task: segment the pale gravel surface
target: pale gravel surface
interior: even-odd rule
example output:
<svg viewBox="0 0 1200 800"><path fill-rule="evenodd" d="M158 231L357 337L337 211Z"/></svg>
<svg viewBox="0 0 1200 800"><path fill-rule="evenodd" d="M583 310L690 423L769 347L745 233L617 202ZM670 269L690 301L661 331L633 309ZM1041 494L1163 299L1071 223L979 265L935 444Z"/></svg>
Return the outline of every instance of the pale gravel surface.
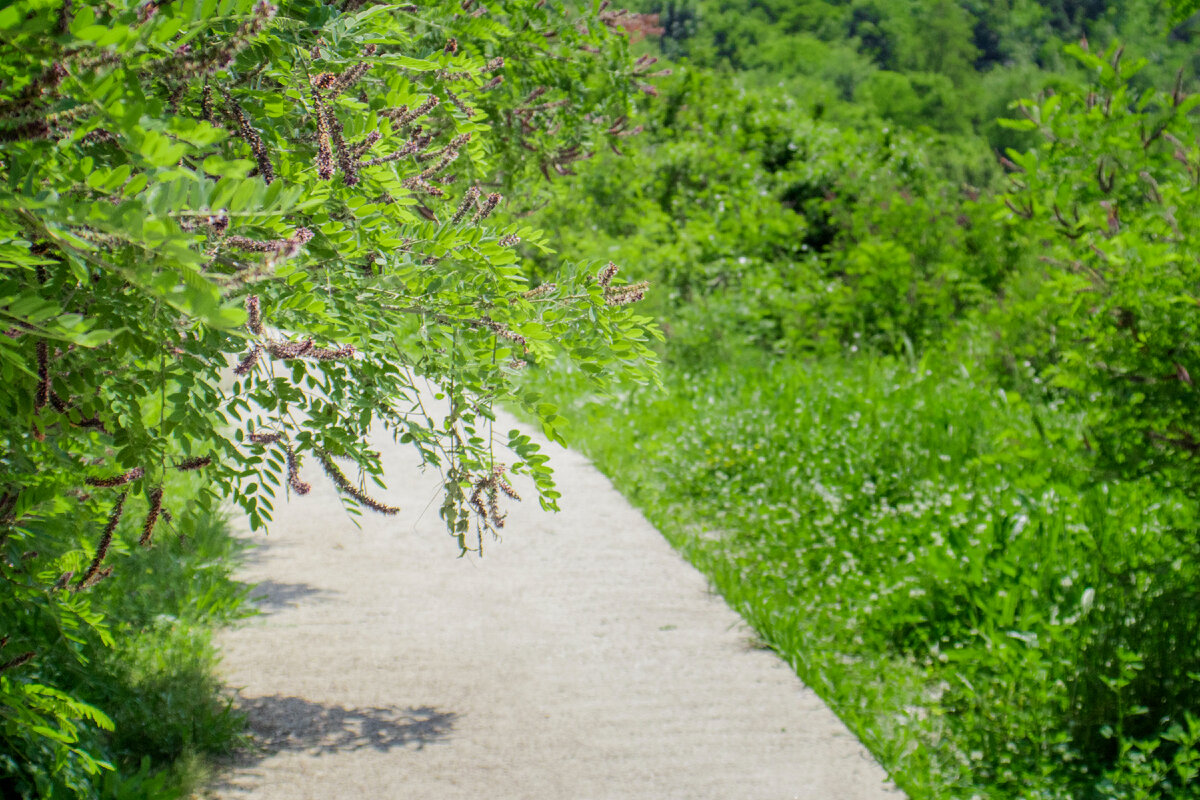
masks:
<svg viewBox="0 0 1200 800"><path fill-rule="evenodd" d="M421 474L400 447L382 443L392 485L384 499L403 505L399 518L365 516L356 530L322 475L309 469L313 493L280 505L270 536L250 536L259 546L241 576L259 585L263 615L222 636L224 679L240 693L262 750L231 767L209 793L220 800L558 799L902 800L879 766L821 701L773 653L754 647L752 634L706 583L582 456L552 447L564 512L550 515L529 501L512 507L502 542L485 542L485 556L459 559L430 502L438 489L436 473Z"/></svg>

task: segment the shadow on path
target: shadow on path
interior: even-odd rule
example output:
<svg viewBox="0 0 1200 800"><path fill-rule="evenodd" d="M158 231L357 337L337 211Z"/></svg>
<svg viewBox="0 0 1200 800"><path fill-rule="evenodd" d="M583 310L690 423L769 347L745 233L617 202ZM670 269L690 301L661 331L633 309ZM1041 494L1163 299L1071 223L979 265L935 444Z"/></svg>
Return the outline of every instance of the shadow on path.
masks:
<svg viewBox="0 0 1200 800"><path fill-rule="evenodd" d="M247 718L252 744L223 761L222 775L202 796L206 798L255 796L265 776L255 767L281 751L301 752L317 756L370 748L383 752L399 748L420 749L448 738L458 715L428 707L395 708L391 707L348 708L317 703L301 697L277 696L241 697L237 705Z"/></svg>
<svg viewBox="0 0 1200 800"><path fill-rule="evenodd" d="M298 606L302 600L309 598L320 600L322 595L331 594L325 590L303 583L286 583L267 580L253 584L249 599L262 614L271 614L290 607Z"/></svg>
<svg viewBox="0 0 1200 800"><path fill-rule="evenodd" d="M415 750L448 738L458 714L429 707L401 708L389 707L349 708L333 705L325 705L297 697L267 696L263 697L243 697L239 705L248 720L248 727L258 745L268 754L284 750L301 750L317 753L331 753L368 748L384 751L412 746Z"/></svg>

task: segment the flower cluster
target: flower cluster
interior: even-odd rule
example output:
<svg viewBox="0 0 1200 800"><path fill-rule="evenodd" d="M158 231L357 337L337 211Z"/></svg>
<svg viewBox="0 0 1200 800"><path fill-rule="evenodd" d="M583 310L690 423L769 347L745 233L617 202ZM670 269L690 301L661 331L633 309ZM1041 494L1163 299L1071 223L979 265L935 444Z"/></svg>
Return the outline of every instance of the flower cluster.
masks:
<svg viewBox="0 0 1200 800"><path fill-rule="evenodd" d="M88 568L71 589L76 592L91 587L112 573L112 567L101 569L112 542L115 531L123 514L125 502L127 498L127 492L123 492L119 497L111 513L107 524L103 531L94 557Z"/></svg>
<svg viewBox="0 0 1200 800"><path fill-rule="evenodd" d="M620 268L614 262L610 261L597 275L598 284L603 288L608 289L614 277L616 276Z"/></svg>
<svg viewBox="0 0 1200 800"><path fill-rule="evenodd" d="M361 62L340 74L322 73L314 77L311 82L314 88L323 92L326 99L331 99L335 98L357 83L364 76L371 66L370 62ZM376 51L376 45L370 44L365 48L364 56L372 56Z"/></svg>
<svg viewBox="0 0 1200 800"><path fill-rule="evenodd" d="M47 404L51 393L49 371L49 351L47 342L40 338L35 345L35 352L37 364L38 381L35 398L35 409L41 409Z"/></svg>
<svg viewBox="0 0 1200 800"><path fill-rule="evenodd" d="M427 147L432 140L432 135L424 134L419 127L413 133L412 137L398 150L390 154L358 163L358 168L365 168L395 161L422 150Z"/></svg>
<svg viewBox="0 0 1200 800"><path fill-rule="evenodd" d="M238 136L248 143L257 165L259 176L269 185L275 178L275 173L266 146L257 130L253 126L242 107L236 102L228 92L223 92L223 96L230 114L235 122Z"/></svg>
<svg viewBox="0 0 1200 800"><path fill-rule="evenodd" d="M311 241L314 235L312 231L305 227L299 227L294 231L292 236L287 239L265 240L259 240L237 235L227 236L223 240L226 245L234 248L252 252L258 252L270 254L274 257L284 259L295 257L300 251L303 245Z"/></svg>
<svg viewBox="0 0 1200 800"><path fill-rule="evenodd" d="M467 502L482 521L493 528L499 529L504 527L506 514L501 513L498 496L502 493L511 500L520 501L521 498L505 477L506 467L502 464L497 464L488 475L480 476L473 481L471 494Z"/></svg>
<svg viewBox="0 0 1200 800"><path fill-rule="evenodd" d="M443 87L443 91L454 106L470 120L475 116L476 111L450 89Z"/></svg>
<svg viewBox="0 0 1200 800"><path fill-rule="evenodd" d="M12 669L19 667L27 663L37 656L37 651L27 651L1 664L0 665L0 674ZM7 643L8 636L0 641L0 647Z"/></svg>
<svg viewBox="0 0 1200 800"><path fill-rule="evenodd" d="M246 301L246 308L248 317L247 324L247 328L253 333L257 335L261 335L263 331L260 301L258 295L249 295Z"/></svg>
<svg viewBox="0 0 1200 800"><path fill-rule="evenodd" d="M609 306L620 306L632 304L643 299L649 286L648 280L624 286L611 288L605 292L605 303Z"/></svg>
<svg viewBox="0 0 1200 800"><path fill-rule="evenodd" d="M419 106L411 110L404 106L380 111L378 116L390 120L396 128L408 126L417 120L425 116L439 104L440 100L437 96L431 95Z"/></svg>
<svg viewBox="0 0 1200 800"><path fill-rule="evenodd" d="M377 131L371 131L366 135L362 141L356 144L351 147L353 159L360 159L370 150L372 146L380 140L381 134Z"/></svg>
<svg viewBox="0 0 1200 800"><path fill-rule="evenodd" d="M492 331L496 336L516 343L524 348L527 344L526 338L512 331L502 324L484 316L477 324Z"/></svg>
<svg viewBox="0 0 1200 800"><path fill-rule="evenodd" d="M139 545L144 546L149 546L152 540L154 530L162 510L163 488L161 485L151 491L149 499L150 503L149 509L145 520L143 524L142 534L139 540Z"/></svg>
<svg viewBox="0 0 1200 800"><path fill-rule="evenodd" d="M440 173L458 158L459 154L458 150L448 149L443 152L440 159L433 165L420 173L419 178L422 181L428 181L432 179Z"/></svg>
<svg viewBox="0 0 1200 800"><path fill-rule="evenodd" d="M534 288L522 293L521 297L527 300L531 300L542 297L555 291L558 286L554 283L544 283Z"/></svg>
<svg viewBox="0 0 1200 800"><path fill-rule="evenodd" d="M462 201L451 219L451 225L458 225L465 217L468 210L475 207L481 192L478 186L471 186L466 192Z"/></svg>
<svg viewBox="0 0 1200 800"><path fill-rule="evenodd" d="M191 457L187 458L175 465L175 468L181 471L194 471L210 465L212 462L212 458L208 456L202 456L200 457Z"/></svg>
<svg viewBox="0 0 1200 800"><path fill-rule="evenodd" d="M486 199L475 215L471 218L471 223L481 222L491 214L503 198L499 193L491 193Z"/></svg>
<svg viewBox="0 0 1200 800"><path fill-rule="evenodd" d="M300 358L305 358L322 361L346 360L352 358L356 352L356 348L352 345L345 345L334 348L315 347L314 341L310 338L302 342L278 341L267 342L265 349L272 357L282 360L290 360Z"/></svg>
<svg viewBox="0 0 1200 800"><path fill-rule="evenodd" d="M406 188L415 191L420 191L432 196L441 197L445 195L444 190L431 184L424 178L420 175L415 175L402 181L402 185ZM431 219L436 220L436 216L432 216Z"/></svg>
<svg viewBox="0 0 1200 800"><path fill-rule="evenodd" d="M611 261L596 275L597 284L603 289L604 303L609 306L620 306L632 304L643 299L649 287L649 281L644 281L622 286L612 286L612 282L619 271L619 267Z"/></svg>
<svg viewBox="0 0 1200 800"><path fill-rule="evenodd" d="M111 488L124 485L144 477L145 472L142 467L136 467L121 474L106 478L95 478L91 477L85 478L85 483L90 486L105 488Z"/></svg>
<svg viewBox="0 0 1200 800"><path fill-rule="evenodd" d="M204 119L215 127L223 127L217 117L215 109L212 102L212 86L206 82L202 89L201 96L201 114Z"/></svg>
<svg viewBox="0 0 1200 800"><path fill-rule="evenodd" d="M311 484L303 481L300 476L299 469L299 460L292 446L288 445L286 449L287 466L288 474L287 478L289 487L299 495L307 495L311 490Z"/></svg>
<svg viewBox="0 0 1200 800"><path fill-rule="evenodd" d="M436 150L428 151L418 154L416 157L418 161L426 161L452 151L458 151L471 140L472 134L468 132L458 135L446 145Z"/></svg>
<svg viewBox="0 0 1200 800"><path fill-rule="evenodd" d="M317 457L327 475L339 490L373 511L386 515L395 515L401 510L397 507L389 506L373 499L353 484L325 452L317 450Z"/></svg>
<svg viewBox="0 0 1200 800"><path fill-rule="evenodd" d="M234 375L243 376L251 372L261 356L264 348L256 345L245 355L233 369Z"/></svg>
<svg viewBox="0 0 1200 800"><path fill-rule="evenodd" d="M323 181L332 179L334 172L334 160L330 125L328 119L328 115L322 96L314 87L311 92L318 132L318 149L316 161L318 175Z"/></svg>

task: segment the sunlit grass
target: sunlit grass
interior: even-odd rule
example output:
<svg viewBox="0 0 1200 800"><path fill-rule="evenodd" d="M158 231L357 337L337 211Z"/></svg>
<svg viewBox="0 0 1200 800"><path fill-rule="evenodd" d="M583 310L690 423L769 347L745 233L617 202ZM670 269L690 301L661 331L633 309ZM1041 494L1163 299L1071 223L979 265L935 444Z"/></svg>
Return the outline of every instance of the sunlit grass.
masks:
<svg viewBox="0 0 1200 800"><path fill-rule="evenodd" d="M1130 745L1186 723L1186 712L1197 708L1196 612L1196 508L1188 497L1148 481L1109 485L1087 483L1077 421L1049 401L1025 399L956 363L916 364L864 355L813 362L772 361L748 355L710 368L668 373L666 393L636 390L613 402L589 396L574 375L545 376L571 410L574 438L775 648L835 708L913 797L1134 797L1139 785L1178 788L1178 776L1165 762L1160 776ZM1166 742L1156 755L1170 761L1178 747Z"/></svg>

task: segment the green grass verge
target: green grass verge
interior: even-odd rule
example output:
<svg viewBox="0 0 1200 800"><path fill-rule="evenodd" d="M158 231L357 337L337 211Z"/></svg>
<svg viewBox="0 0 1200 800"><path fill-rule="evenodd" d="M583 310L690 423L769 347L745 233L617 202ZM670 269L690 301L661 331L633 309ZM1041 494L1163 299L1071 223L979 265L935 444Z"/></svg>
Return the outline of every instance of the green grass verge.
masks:
<svg viewBox="0 0 1200 800"><path fill-rule="evenodd" d="M867 355L812 362L772 361L750 354L701 371L668 370L665 393L635 389L613 400L592 396L581 376L550 372L538 376L574 423L569 434L668 538L707 574L724 596L844 719L912 798L1197 797L1192 775L1196 759L1200 615L1197 508L1193 499L1153 482L1088 484L1076 421L1053 403L1028 401L955 363L914 365Z"/></svg>

